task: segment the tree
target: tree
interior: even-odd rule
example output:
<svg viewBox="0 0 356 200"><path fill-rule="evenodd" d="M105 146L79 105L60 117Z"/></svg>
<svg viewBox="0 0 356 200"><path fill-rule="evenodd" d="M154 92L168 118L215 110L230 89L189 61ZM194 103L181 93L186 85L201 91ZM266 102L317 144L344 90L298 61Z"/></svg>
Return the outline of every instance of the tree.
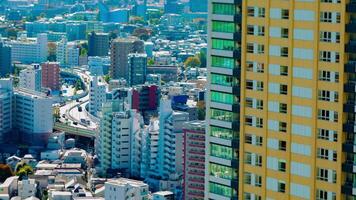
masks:
<svg viewBox="0 0 356 200"><path fill-rule="evenodd" d="M22 180L25 176L26 177L31 174L33 174L33 170L31 166L25 163L18 163L16 167L16 175L20 177L18 178Z"/></svg>
<svg viewBox="0 0 356 200"><path fill-rule="evenodd" d="M84 48L82 48L80 52L80 56L87 56L87 50Z"/></svg>
<svg viewBox="0 0 356 200"><path fill-rule="evenodd" d="M110 79L111 79L109 75L105 75L104 77L104 81L107 83L109 83Z"/></svg>
<svg viewBox="0 0 356 200"><path fill-rule="evenodd" d="M149 38L151 34L151 30L150 30L146 28L137 28L133 31L132 35L137 37L141 39L141 40L145 40L149 39Z"/></svg>
<svg viewBox="0 0 356 200"><path fill-rule="evenodd" d="M0 182L4 182L5 180L13 175L13 173L10 167L10 166L4 164L0 164Z"/></svg>
<svg viewBox="0 0 356 200"><path fill-rule="evenodd" d="M82 84L81 80L78 79L75 84L75 90L77 90L77 91L82 89Z"/></svg>
<svg viewBox="0 0 356 200"><path fill-rule="evenodd" d="M206 53L204 51L200 51L200 54L199 52L198 57L201 63L200 67L205 68L207 64L207 60Z"/></svg>
<svg viewBox="0 0 356 200"><path fill-rule="evenodd" d="M195 67L199 67L201 64L200 59L196 56L192 57L187 58L185 62L184 63L185 68Z"/></svg>
<svg viewBox="0 0 356 200"><path fill-rule="evenodd" d="M150 66L151 66L155 64L155 61L152 59L148 59L147 63L149 67Z"/></svg>

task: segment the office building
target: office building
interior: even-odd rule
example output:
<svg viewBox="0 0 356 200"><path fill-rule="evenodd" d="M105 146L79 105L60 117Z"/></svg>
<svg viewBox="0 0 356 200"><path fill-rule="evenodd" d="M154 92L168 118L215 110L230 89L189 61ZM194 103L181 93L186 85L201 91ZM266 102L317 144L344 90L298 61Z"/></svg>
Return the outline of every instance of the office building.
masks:
<svg viewBox="0 0 356 200"><path fill-rule="evenodd" d="M114 79L116 79L123 78L127 80L129 79L128 60L128 55L131 53L144 53L144 42L134 37L129 37L131 38L119 38L112 41L111 48L111 61L110 76Z"/></svg>
<svg viewBox="0 0 356 200"><path fill-rule="evenodd" d="M204 199L204 187L205 171L205 121L190 121L183 124L183 138L184 142L183 153L183 191L184 199L189 200L193 200Z"/></svg>
<svg viewBox="0 0 356 200"><path fill-rule="evenodd" d="M134 180L130 179L121 178L117 179L113 179L106 182L105 183L105 189L104 194L105 200L109 200L128 199L148 199L148 195L149 191L148 185L141 181Z"/></svg>
<svg viewBox="0 0 356 200"><path fill-rule="evenodd" d="M56 54L56 61L59 62L60 66L63 67L66 65L67 61L66 56L67 58L67 41L66 37L62 37L62 38L58 43L57 41Z"/></svg>
<svg viewBox="0 0 356 200"><path fill-rule="evenodd" d="M208 47L207 64L209 73L208 78L206 101L206 111L207 115L206 122L207 126L206 128L205 185L205 199L217 199L221 200L234 199L238 199L238 186L237 181L239 177L239 159L238 155L245 156L239 152L239 139L242 140L240 134L240 111L239 107L240 85L240 73L241 65L239 49L241 45L241 1L210 0L208 5L209 9L208 27ZM265 3L268 1L260 1L255 4ZM258 105L256 101L250 104ZM240 178L242 185L244 179ZM258 67L257 64L253 69ZM258 87L257 82L255 87ZM246 99L240 98L244 101Z"/></svg>
<svg viewBox="0 0 356 200"><path fill-rule="evenodd" d="M60 83L59 79L60 75L59 64L58 62L46 62L41 64L42 74L42 87L51 89L52 90L60 90Z"/></svg>
<svg viewBox="0 0 356 200"><path fill-rule="evenodd" d="M6 44L2 41L0 43L0 77L5 77L11 75L13 71L12 61L11 54L11 46L10 46Z"/></svg>
<svg viewBox="0 0 356 200"><path fill-rule="evenodd" d="M108 56L109 48L110 50L109 41L109 34L107 33L95 33L94 31L88 34L88 45L89 47L88 56Z"/></svg>
<svg viewBox="0 0 356 200"><path fill-rule="evenodd" d="M53 131L53 109L52 107L53 99L39 92L21 88L19 88L14 91L14 128L24 134L25 141L29 142L40 143L44 141L43 136Z"/></svg>
<svg viewBox="0 0 356 200"><path fill-rule="evenodd" d="M142 54L134 53L128 55L128 67L129 73L128 80L127 80L130 86L141 84L144 84L146 80L147 72L147 56L146 54Z"/></svg>
<svg viewBox="0 0 356 200"><path fill-rule="evenodd" d="M47 61L48 51L48 43L47 34L43 33L37 35L37 38L28 38L24 36L22 36L18 39L9 41L8 43L11 47L11 58L12 62L16 62L15 61L27 64L35 63L39 63Z"/></svg>
<svg viewBox="0 0 356 200"><path fill-rule="evenodd" d="M37 64L33 64L31 67L21 70L19 74L19 87L26 89L40 92L42 87L42 71L41 66Z"/></svg>
<svg viewBox="0 0 356 200"><path fill-rule="evenodd" d="M8 135L7 134L11 132L12 128L13 112L13 86L12 79L8 78L4 79L0 79L0 143L8 139Z"/></svg>

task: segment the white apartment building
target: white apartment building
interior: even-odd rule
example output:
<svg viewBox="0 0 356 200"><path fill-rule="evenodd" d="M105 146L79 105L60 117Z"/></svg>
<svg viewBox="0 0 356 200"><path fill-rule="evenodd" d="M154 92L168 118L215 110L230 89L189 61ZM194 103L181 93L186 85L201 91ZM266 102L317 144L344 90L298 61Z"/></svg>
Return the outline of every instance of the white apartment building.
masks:
<svg viewBox="0 0 356 200"><path fill-rule="evenodd" d="M149 189L147 184L141 181L134 180L130 179L120 178L119 179L111 180L105 183L105 200L117 200L121 199L130 200L148 200L148 193Z"/></svg>
<svg viewBox="0 0 356 200"><path fill-rule="evenodd" d="M107 56L103 57L95 56L92 56L88 57L88 65L90 73L93 75L99 76L103 76L105 73L105 68L110 66L110 57Z"/></svg>
<svg viewBox="0 0 356 200"><path fill-rule="evenodd" d="M35 64L30 68L28 68L20 71L19 76L19 87L24 88L26 89L40 92L41 91L42 81L42 72L41 67L39 64Z"/></svg>
<svg viewBox="0 0 356 200"><path fill-rule="evenodd" d="M93 76L91 78L89 96L89 111L92 115L97 116L98 112L100 112L102 109L102 105L106 100L106 92L108 87L104 80L101 77Z"/></svg>
<svg viewBox="0 0 356 200"><path fill-rule="evenodd" d="M12 49L11 51L12 61L15 62L15 61L28 64L35 63L39 63L47 61L48 51L48 41L47 34L43 33L37 35L37 38L28 38L24 36L22 36L17 40L12 40L8 42L9 46L10 44Z"/></svg>
<svg viewBox="0 0 356 200"><path fill-rule="evenodd" d="M26 180L18 181L18 196L22 198L20 199L25 199L32 196L35 196L37 191L37 184L35 179L24 179Z"/></svg>
<svg viewBox="0 0 356 200"><path fill-rule="evenodd" d="M80 50L75 42L67 42L67 38L63 36L62 40L57 43L56 56L56 61L59 62L61 67L72 67L79 66L79 58Z"/></svg>
<svg viewBox="0 0 356 200"><path fill-rule="evenodd" d="M105 174L108 169L116 169L120 171L125 174L132 174L131 162L133 153L134 136L140 133L141 124L143 124L142 118L139 114L132 110L122 111L121 106L117 100L116 102L112 102L104 103L103 110L101 118L100 128L97 146L97 152L100 163L99 172Z"/></svg>
<svg viewBox="0 0 356 200"><path fill-rule="evenodd" d="M20 131L26 133L32 134L51 133L53 130L53 110L52 106L53 100L52 98L47 96L42 93L34 91L21 88L17 88L14 93L15 104L14 108L15 114L14 126Z"/></svg>
<svg viewBox="0 0 356 200"><path fill-rule="evenodd" d="M159 124L159 120L157 119L152 119L149 124L147 128L143 131L141 143L142 144L141 165L141 171L140 175L142 178L146 178L150 176L155 174L155 169L159 168L158 167L158 155L157 157L158 152Z"/></svg>
<svg viewBox="0 0 356 200"><path fill-rule="evenodd" d="M4 79L0 79L0 142L2 142L6 137L6 133L9 133L12 129L13 125L12 127L13 113L12 115L13 110L12 106L13 96L13 86L12 79L8 78Z"/></svg>

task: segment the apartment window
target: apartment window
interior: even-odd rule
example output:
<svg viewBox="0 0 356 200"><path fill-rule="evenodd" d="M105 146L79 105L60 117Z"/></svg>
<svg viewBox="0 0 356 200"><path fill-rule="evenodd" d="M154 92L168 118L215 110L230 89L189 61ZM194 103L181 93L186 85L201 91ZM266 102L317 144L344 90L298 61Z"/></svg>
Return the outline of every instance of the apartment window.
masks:
<svg viewBox="0 0 356 200"><path fill-rule="evenodd" d="M212 47L213 49L224 50L233 51L235 48L235 42L233 40L219 39L214 39L213 37L212 42Z"/></svg>
<svg viewBox="0 0 356 200"><path fill-rule="evenodd" d="M232 76L220 74L211 73L211 82L212 84L226 86L231 87L238 84L238 80L236 79Z"/></svg>
<svg viewBox="0 0 356 200"><path fill-rule="evenodd" d="M335 122L338 122L338 113L337 111L333 111L321 109L319 109L318 112L318 119L323 120Z"/></svg>
<svg viewBox="0 0 356 200"><path fill-rule="evenodd" d="M283 103L280 103L279 106L279 112L282 113L287 113L287 104Z"/></svg>
<svg viewBox="0 0 356 200"><path fill-rule="evenodd" d="M225 68L229 69L233 69L235 66L235 60L232 58L223 57L217 56L212 56L212 67Z"/></svg>
<svg viewBox="0 0 356 200"><path fill-rule="evenodd" d="M321 139L331 141L337 142L338 140L338 136L337 131L330 130L319 128L318 131L318 138Z"/></svg>
<svg viewBox="0 0 356 200"><path fill-rule="evenodd" d="M287 28L281 28L281 37L284 38L288 38L289 33L289 29Z"/></svg>
<svg viewBox="0 0 356 200"><path fill-rule="evenodd" d="M247 61L246 64L246 70L250 72L261 73L265 72L264 71L264 63L260 63L251 61Z"/></svg>
<svg viewBox="0 0 356 200"><path fill-rule="evenodd" d="M320 22L329 23L340 23L341 18L340 17L340 13L338 12L320 12Z"/></svg>
<svg viewBox="0 0 356 200"><path fill-rule="evenodd" d="M246 98L245 105L246 103L246 107L253 108L261 110L263 109L263 100L261 100L253 98Z"/></svg>
<svg viewBox="0 0 356 200"><path fill-rule="evenodd" d="M280 53L282 57L288 57L288 47L283 47L282 46L281 51Z"/></svg>
<svg viewBox="0 0 356 200"><path fill-rule="evenodd" d="M341 0L321 0L322 3L335 3L333 4L341 3Z"/></svg>
<svg viewBox="0 0 356 200"><path fill-rule="evenodd" d="M265 8L255 7L248 7L247 10L247 15L251 17L259 17L264 18L265 16Z"/></svg>
<svg viewBox="0 0 356 200"><path fill-rule="evenodd" d="M214 3L212 4L213 6L213 14L226 15L234 15L236 12L236 6L234 4L218 3Z"/></svg>
<svg viewBox="0 0 356 200"><path fill-rule="evenodd" d="M321 159L329 160L333 161L337 161L337 153L336 151L322 148L318 148L317 151L317 157Z"/></svg>
<svg viewBox="0 0 356 200"><path fill-rule="evenodd" d="M237 100L235 96L229 93L226 93L213 91L211 93L211 100L212 102L216 102L220 103L229 104L231 105L237 102Z"/></svg>
<svg viewBox="0 0 356 200"><path fill-rule="evenodd" d="M244 156L245 163L250 165L257 166L262 166L262 156L258 154L255 153L245 152L245 158Z"/></svg>
<svg viewBox="0 0 356 200"><path fill-rule="evenodd" d="M281 84L280 87L280 94L282 94L287 95L288 91L288 89L287 85Z"/></svg>
<svg viewBox="0 0 356 200"><path fill-rule="evenodd" d="M217 21L212 21L212 30L213 32L217 32L234 33L236 30L236 26L234 22Z"/></svg>
<svg viewBox="0 0 356 200"><path fill-rule="evenodd" d="M251 173L249 172L245 172L244 177L244 183L246 184L255 186L260 187L262 186L262 177L256 174Z"/></svg>
<svg viewBox="0 0 356 200"><path fill-rule="evenodd" d="M319 168L317 170L317 179L323 181L329 182L336 183L336 171L334 170Z"/></svg>
<svg viewBox="0 0 356 200"><path fill-rule="evenodd" d="M247 33L248 35L263 36L265 35L265 28L264 26L252 25L247 25Z"/></svg>
<svg viewBox="0 0 356 200"><path fill-rule="evenodd" d="M262 200L262 197L258 195L251 193L245 192L244 195L244 200Z"/></svg>
<svg viewBox="0 0 356 200"><path fill-rule="evenodd" d="M263 140L263 138L262 137L251 134L246 134L245 137L245 143L250 144L257 146L262 146Z"/></svg>
<svg viewBox="0 0 356 200"><path fill-rule="evenodd" d="M286 172L286 161L284 160L278 160L278 171L285 172Z"/></svg>
<svg viewBox="0 0 356 200"><path fill-rule="evenodd" d="M283 19L289 19L289 10L287 9L282 9L281 14L282 14L281 17Z"/></svg>
<svg viewBox="0 0 356 200"><path fill-rule="evenodd" d="M286 141L279 141L279 148L278 149L282 151L286 151L287 146Z"/></svg>
<svg viewBox="0 0 356 200"><path fill-rule="evenodd" d="M338 100L339 96L337 91L321 90L319 90L318 93L318 99L322 101L334 102L338 102Z"/></svg>
<svg viewBox="0 0 356 200"><path fill-rule="evenodd" d="M258 91L263 91L263 89L264 85L262 81L250 80L246 80L246 89L248 89Z"/></svg>
<svg viewBox="0 0 356 200"><path fill-rule="evenodd" d="M278 192L285 193L286 189L286 185L284 181L278 181Z"/></svg>
<svg viewBox="0 0 356 200"><path fill-rule="evenodd" d="M237 155L237 153L230 147L216 144L212 143L210 145L210 155L216 157L224 159L229 159L227 160L235 159Z"/></svg>
<svg viewBox="0 0 356 200"><path fill-rule="evenodd" d="M336 200L336 193L334 192L327 191L325 190L317 189L316 194L316 200Z"/></svg>
<svg viewBox="0 0 356 200"><path fill-rule="evenodd" d="M319 56L320 54L319 60L325 62L339 63L340 57L339 52L324 51L320 51Z"/></svg>
<svg viewBox="0 0 356 200"><path fill-rule="evenodd" d="M213 108L209 110L211 111L210 115L211 119L219 120L222 121L231 122L237 118L238 118L238 114L228 111L224 110L221 110Z"/></svg>
<svg viewBox="0 0 356 200"><path fill-rule="evenodd" d="M280 75L283 76L288 76L288 66L280 66ZM287 57L288 55L288 47L287 49Z"/></svg>
<svg viewBox="0 0 356 200"><path fill-rule="evenodd" d="M339 81L339 74L338 72L326 71L319 71L319 80L322 81L333 82L338 83Z"/></svg>
<svg viewBox="0 0 356 200"><path fill-rule="evenodd" d="M324 31L320 31L320 40L321 42L336 43L340 43L340 32L336 32Z"/></svg>
<svg viewBox="0 0 356 200"><path fill-rule="evenodd" d="M264 119L253 116L246 116L245 119L245 125L252 126L259 128L263 128L263 120Z"/></svg>
<svg viewBox="0 0 356 200"><path fill-rule="evenodd" d="M287 132L287 123L285 122L279 122L279 131L282 132Z"/></svg>
<svg viewBox="0 0 356 200"><path fill-rule="evenodd" d="M209 167L210 175L216 177L217 177L229 180L236 179L237 179L238 175L237 169L234 169L230 167L214 163L209 163Z"/></svg>
<svg viewBox="0 0 356 200"><path fill-rule="evenodd" d="M254 44L252 43L247 43L247 47L246 50L247 48L247 53L254 53Z"/></svg>

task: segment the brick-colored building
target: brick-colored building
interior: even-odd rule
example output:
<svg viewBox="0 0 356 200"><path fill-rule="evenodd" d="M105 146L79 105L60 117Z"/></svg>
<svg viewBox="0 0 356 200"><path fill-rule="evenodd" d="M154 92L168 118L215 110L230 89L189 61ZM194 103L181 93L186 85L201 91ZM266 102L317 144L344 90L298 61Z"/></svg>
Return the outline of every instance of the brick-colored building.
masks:
<svg viewBox="0 0 356 200"><path fill-rule="evenodd" d="M59 63L57 62L45 62L44 64L43 62L41 66L42 70L42 87L49 88L52 90L59 90L60 88L59 78L60 74L59 69Z"/></svg>

